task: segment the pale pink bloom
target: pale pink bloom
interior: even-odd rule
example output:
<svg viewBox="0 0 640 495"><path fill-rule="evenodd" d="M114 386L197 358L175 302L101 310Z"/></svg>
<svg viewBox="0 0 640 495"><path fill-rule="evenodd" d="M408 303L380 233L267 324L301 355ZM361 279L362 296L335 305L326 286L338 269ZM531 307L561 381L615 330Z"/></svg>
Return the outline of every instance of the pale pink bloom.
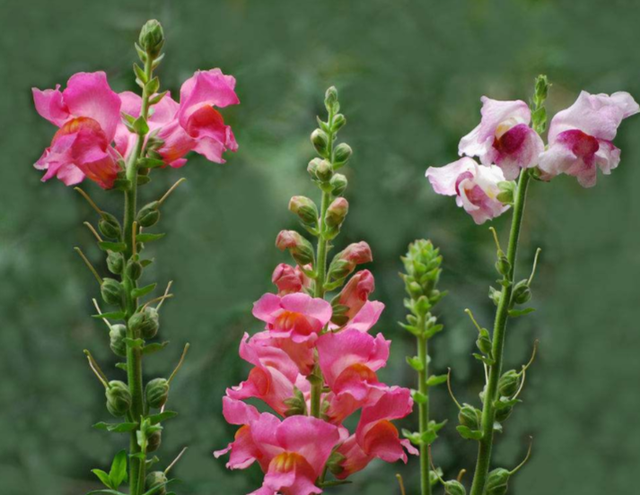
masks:
<svg viewBox="0 0 640 495"><path fill-rule="evenodd" d="M309 341L313 342L317 337L317 335L331 319L332 311L330 303L320 298L313 298L303 293L297 293L286 295L282 297L268 293L263 296L254 304L253 315L266 323L266 327L275 338L290 338L293 342L298 343Z"/></svg>
<svg viewBox="0 0 640 495"><path fill-rule="evenodd" d="M442 167L431 167L427 170L426 175L436 193L449 196L456 196L456 202L459 207L463 207L473 218L477 224L481 224L490 219L497 217L510 207L498 201L497 196L501 192L497 184L505 180L502 169L496 165L486 166L478 165L472 158L464 157L457 161Z"/></svg>
<svg viewBox="0 0 640 495"><path fill-rule="evenodd" d="M302 271L299 266L293 267L284 263L282 263L277 266L272 275L272 281L278 288L278 295L283 296L292 293L301 292L308 284L309 280Z"/></svg>
<svg viewBox="0 0 640 495"><path fill-rule="evenodd" d="M336 475L338 479L343 479L367 466L375 458L379 458L386 462L394 462L401 460L406 463L407 457L405 450L411 454L417 455L418 451L405 439L400 439L397 428L392 424L390 420L403 418L411 413L413 403L409 389L397 387L392 387L384 393L376 403L363 409L355 434L345 441L337 451L346 458L341 465L343 471Z"/></svg>
<svg viewBox="0 0 640 495"><path fill-rule="evenodd" d="M299 374L298 367L282 349L267 345L259 340L249 340L249 335L245 333L242 340L239 353L241 358L254 365L246 381L237 386L228 388L226 392L228 397L239 400L254 397L262 400L278 413L284 415L288 408L283 401L294 396L294 388L308 386L308 381Z"/></svg>
<svg viewBox="0 0 640 495"><path fill-rule="evenodd" d="M369 270L362 270L354 275L344 287L338 297L338 304L349 308L344 315L351 319L357 315L367 301L369 294L373 292L375 288L375 283L374 278Z"/></svg>
<svg viewBox="0 0 640 495"><path fill-rule="evenodd" d="M229 397L223 397L223 414L227 422L234 425L242 425L235 434L234 441L229 444L225 449L219 450L214 452L214 456L217 458L231 451L229 461L225 466L230 469L244 469L250 466L260 455L259 447L255 443L251 434L250 423L258 419L260 415L256 408L241 401L233 399Z"/></svg>
<svg viewBox="0 0 640 495"><path fill-rule="evenodd" d="M327 412L331 422L339 424L348 416L358 409L376 401L387 387L378 380L376 371L385 366L389 356L390 341L384 339L383 334L378 334L375 338L366 333L352 329L334 333L328 333L323 335L318 339L316 347L318 352L319 364L325 380L332 393L329 410Z"/></svg>
<svg viewBox="0 0 640 495"><path fill-rule="evenodd" d="M593 187L596 183L597 167L607 176L618 166L620 159L620 151L612 142L623 119L638 113L640 108L628 92L618 92L611 95L602 94L592 95L583 90L576 102L570 107L556 114L551 122L549 130L549 149L540 155L539 167L543 172L543 178L550 178L562 173L575 176L583 187Z"/></svg>
<svg viewBox="0 0 640 495"><path fill-rule="evenodd" d="M462 138L459 145L459 155L478 156L483 165L490 165L495 164L502 168L505 179L512 180L518 177L521 168L535 167L538 156L544 149L543 141L537 133L528 126L531 120L531 112L528 105L523 101L499 101L482 96L481 123L467 135Z"/></svg>
<svg viewBox="0 0 640 495"><path fill-rule="evenodd" d="M34 165L38 170L46 170L43 181L56 176L67 185L81 183L86 176L105 189L111 188L120 169L117 163L117 154L111 145L120 117L120 100L117 94L111 90L104 72L74 74L70 79L65 90L61 92L59 84L56 88L42 91L34 87L32 91L36 109L41 116L60 128L53 138L51 145Z"/></svg>

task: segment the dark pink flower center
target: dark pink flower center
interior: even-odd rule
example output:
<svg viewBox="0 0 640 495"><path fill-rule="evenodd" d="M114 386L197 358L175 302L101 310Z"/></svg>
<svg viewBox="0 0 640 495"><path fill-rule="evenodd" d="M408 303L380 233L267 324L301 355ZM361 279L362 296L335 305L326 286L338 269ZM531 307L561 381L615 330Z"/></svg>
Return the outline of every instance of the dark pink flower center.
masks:
<svg viewBox="0 0 640 495"><path fill-rule="evenodd" d="M517 153L523 145L529 132L529 127L525 124L518 124L510 129L499 137L494 138L493 146L500 154L507 155L511 155Z"/></svg>
<svg viewBox="0 0 640 495"><path fill-rule="evenodd" d="M581 158L587 163L592 161L595 154L600 149L600 144L596 138L577 129L572 129L561 133L558 137L558 141L568 147L577 157Z"/></svg>

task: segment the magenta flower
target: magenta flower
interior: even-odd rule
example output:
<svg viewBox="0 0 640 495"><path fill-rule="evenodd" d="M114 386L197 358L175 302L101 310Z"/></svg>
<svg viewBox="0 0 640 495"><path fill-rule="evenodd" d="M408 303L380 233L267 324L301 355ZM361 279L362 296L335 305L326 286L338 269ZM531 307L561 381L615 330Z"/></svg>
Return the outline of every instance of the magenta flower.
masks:
<svg viewBox="0 0 640 495"><path fill-rule="evenodd" d="M60 128L53 138L51 145L34 165L38 170L46 170L43 181L56 177L68 185L80 183L87 177L105 189L111 188L120 169L117 162L118 156L111 144L120 120L120 100L117 94L111 90L104 72L78 73L70 78L65 89L61 93L59 84L56 88L42 91L36 88L32 90L36 109L41 116Z"/></svg>
<svg viewBox="0 0 640 495"><path fill-rule="evenodd" d="M575 103L570 107L556 114L551 122L549 130L549 149L540 155L539 166L547 179L562 173L575 176L583 187L592 187L596 184L598 167L607 176L617 167L620 161L620 151L612 142L623 119L638 113L640 108L628 92L618 92L609 96L605 94L591 95L583 90Z"/></svg>
<svg viewBox="0 0 640 495"><path fill-rule="evenodd" d="M356 316L368 300L369 294L373 292L375 288L375 283L374 278L369 270L362 270L354 275L344 287L338 297L338 304L348 307L348 311L344 315L351 319Z"/></svg>
<svg viewBox="0 0 640 495"><path fill-rule="evenodd" d="M278 288L278 295L283 296L288 294L300 292L309 286L310 280L302 271L299 266L293 267L285 263L282 263L277 266L272 275L272 281Z"/></svg>
<svg viewBox="0 0 640 495"><path fill-rule="evenodd" d="M343 471L335 476L339 479L343 479L354 473L363 469L375 458L379 458L386 462L394 462L401 460L406 463L407 459L406 451L417 456L418 452L407 439L401 440L397 429L389 420L402 418L411 413L413 404L410 392L407 388L393 387L385 392L375 404L368 406L363 409L355 434L350 437L339 447L338 452L345 457L341 465Z"/></svg>
<svg viewBox="0 0 640 495"><path fill-rule="evenodd" d="M318 334L331 318L332 313L331 304L322 299L313 298L303 293L288 294L282 297L268 293L263 296L254 304L253 315L268 324L266 327L274 337L289 338L296 343L315 340Z"/></svg>
<svg viewBox="0 0 640 495"><path fill-rule="evenodd" d="M449 196L456 196L456 203L471 215L477 224L481 224L500 215L509 208L497 199L500 190L498 184L505 181L502 169L496 165L488 166L478 165L472 158L464 157L457 161L443 167L431 167L427 169L426 175L436 193Z"/></svg>
<svg viewBox="0 0 640 495"><path fill-rule="evenodd" d="M254 406L248 405L241 401L233 399L229 397L223 397L223 415L228 423L241 426L237 431L233 441L225 449L219 450L214 452L214 456L217 458L231 451L229 461L226 466L228 469L244 469L250 466L256 459L260 457L260 452L251 435L250 423L259 419L260 414Z"/></svg>
<svg viewBox="0 0 640 495"><path fill-rule="evenodd" d="M511 101L499 101L483 96L481 113L482 117L480 124L467 135L462 138L459 145L459 155L478 156L481 163L488 166L494 164L502 168L505 178L509 180L516 179L521 169L535 166L538 156L544 149L543 141L537 133L528 126L531 120L531 112L528 105L521 100Z"/></svg>
<svg viewBox="0 0 640 495"><path fill-rule="evenodd" d="M384 304L378 301L367 301L356 315L348 322L343 331L354 329L360 332L368 332L378 321L384 309Z"/></svg>

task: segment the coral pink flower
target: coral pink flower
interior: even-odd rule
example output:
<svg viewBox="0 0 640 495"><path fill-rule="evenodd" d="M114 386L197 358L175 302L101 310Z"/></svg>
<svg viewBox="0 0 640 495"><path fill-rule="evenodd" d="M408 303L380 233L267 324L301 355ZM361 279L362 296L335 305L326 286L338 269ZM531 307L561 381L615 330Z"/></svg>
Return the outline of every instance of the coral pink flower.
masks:
<svg viewBox="0 0 640 495"><path fill-rule="evenodd" d="M290 338L293 342L298 343L315 340L318 334L331 318L332 311L331 306L326 300L314 298L302 293L289 294L282 297L268 293L263 296L254 304L253 315L257 318L267 323L267 328L274 337Z"/></svg>
<svg viewBox="0 0 640 495"><path fill-rule="evenodd" d="M336 256L340 259L354 264L354 266L360 264L369 263L373 261L372 253L370 247L364 240L360 242L351 244Z"/></svg>
<svg viewBox="0 0 640 495"><path fill-rule="evenodd" d="M331 421L338 424L360 407L378 399L387 386L379 382L376 371L385 366L389 356L390 341L384 339L383 334L378 334L375 338L366 333L352 329L334 333L328 333L323 335L318 339L316 348L318 352L319 364L327 384L333 393L330 402L330 407L327 413Z"/></svg>
<svg viewBox="0 0 640 495"><path fill-rule="evenodd" d="M367 301L369 294L373 292L375 288L375 283L374 278L370 271L366 270L362 270L354 275L344 287L338 297L337 303L348 308L346 315L350 320L359 312Z"/></svg>
<svg viewBox="0 0 640 495"><path fill-rule="evenodd" d="M250 466L256 459L260 457L260 451L257 445L255 444L251 435L250 423L258 419L260 415L256 408L241 401L233 399L229 397L223 397L223 414L227 422L234 425L241 425L235 435L234 441L225 448L214 452L214 456L217 458L231 451L229 461L226 466L228 469L244 469Z"/></svg>
<svg viewBox="0 0 640 495"><path fill-rule="evenodd" d="M354 329L360 332L368 332L378 321L384 309L384 304L378 301L367 301L356 315L348 322L343 331Z"/></svg>
<svg viewBox="0 0 640 495"><path fill-rule="evenodd" d="M350 437L342 444L338 450L345 458L341 465L343 471L335 476L341 480L362 469L375 458L379 458L386 462L394 462L401 460L406 463L407 457L405 450L411 454L417 455L418 451L405 439L401 440L397 429L390 420L403 418L411 413L413 402L408 388L392 387L382 395L376 403L363 409L355 434Z"/></svg>
<svg viewBox="0 0 640 495"><path fill-rule="evenodd" d="M237 386L227 389L227 396L233 399L244 399L254 397L262 400L280 414L284 415L288 408L283 402L290 398L294 395L294 388L298 387L302 390L309 386L307 380L299 374L298 367L283 350L269 345L259 340L249 339L249 335L245 333L240 346L240 356L248 362L254 365L246 381Z"/></svg>
<svg viewBox="0 0 640 495"><path fill-rule="evenodd" d="M43 181L56 176L67 185L80 183L87 177L106 189L111 188L120 169L117 163L117 154L111 146L120 117L120 100L117 94L111 90L104 72L78 73L70 78L64 91L60 91L59 87L42 91L36 88L32 90L36 109L41 116L60 128L53 138L51 145L34 165L37 169L46 170Z"/></svg>
<svg viewBox="0 0 640 495"><path fill-rule="evenodd" d="M546 177L550 178L562 173L575 176L583 187L593 187L596 183L597 167L606 175L619 165L620 157L620 150L612 144L622 120L639 112L640 107L627 92L617 92L610 96L605 94L591 95L583 90L576 102L570 107L556 114L551 122L549 130L549 149L540 155L539 167L544 173Z"/></svg>
<svg viewBox="0 0 640 495"><path fill-rule="evenodd" d="M299 266L293 267L284 263L282 263L277 266L272 275L272 281L278 288L278 295L283 296L292 293L302 292L303 288L308 287L310 281L307 276L303 273Z"/></svg>
<svg viewBox="0 0 640 495"><path fill-rule="evenodd" d="M481 224L500 215L509 208L498 200L497 196L500 192L498 184L505 180L502 169L496 165L488 166L478 165L472 158L464 157L459 160L443 167L431 167L427 170L426 175L436 193L451 196L456 196L456 203L471 215L477 224Z"/></svg>
<svg viewBox="0 0 640 495"><path fill-rule="evenodd" d="M314 343L309 341L302 342L298 343L294 342L289 338L276 338L269 330L255 334L250 339L255 342L260 341L262 345L276 347L285 352L298 367L300 373L305 376L311 373L314 363Z"/></svg>
<svg viewBox="0 0 640 495"><path fill-rule="evenodd" d="M505 179L512 180L518 177L521 168L526 168L534 166L539 155L544 149L543 141L537 133L528 126L531 120L531 112L527 104L523 101L497 101L483 96L481 113L482 117L480 124L467 135L462 138L459 145L459 155L478 156L483 165L490 165L495 164L502 168Z"/></svg>

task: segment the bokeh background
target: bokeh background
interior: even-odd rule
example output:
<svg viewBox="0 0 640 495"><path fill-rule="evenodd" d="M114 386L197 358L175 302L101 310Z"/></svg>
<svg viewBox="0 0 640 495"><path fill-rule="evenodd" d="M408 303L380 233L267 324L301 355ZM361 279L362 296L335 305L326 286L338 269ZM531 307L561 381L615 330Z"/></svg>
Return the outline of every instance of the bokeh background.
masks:
<svg viewBox="0 0 640 495"><path fill-rule="evenodd" d="M241 381L248 369L235 353L242 333L260 328L250 315L251 303L269 289L272 268L287 258L273 247L278 230L297 226L285 207L292 194L315 194L304 169L313 152L308 141L327 86L336 84L349 123L340 136L356 150L348 172L351 210L338 246L363 239L370 243L375 254L376 296L388 306L378 329L394 340L391 362L381 375L386 381L411 386L415 377L403 361L414 341L395 324L404 317L399 257L411 240L427 236L440 246L445 259L442 286L451 292L438 309L447 330L433 341L433 366L442 373L451 365L458 399L478 403L482 370L472 356L475 332L462 310L469 306L484 325L490 325L493 308L486 295L493 273L494 246L486 226L478 227L449 199L434 195L423 176L426 167L454 161L459 138L478 123L481 94L500 99L529 98L535 75L544 71L553 83L548 106L552 113L571 104L582 88L594 93L626 90L640 98L637 2L620 0L480 0L252 1L248 0L130 1L0 1L3 23L0 33L0 148L2 155L0 226L0 477L3 493L65 495L97 488L89 469L104 466L128 439L90 429L91 423L107 419L101 387L87 368L82 349L90 348L114 379L123 373L114 369L105 326L89 317L98 288L71 248L81 245L102 269L100 254L81 222L96 220L79 195L55 180L43 185L32 165L50 140L55 129L33 111L30 87L51 88L78 71L106 70L114 90L132 89L133 42L142 23L152 17L162 20L167 34L166 57L160 72L163 86L175 90L195 69L217 67L237 77L241 106L224 110L241 146L223 167L194 156L184 170L160 172L142 194L153 199L182 175L189 179L168 202L161 226L169 235L151 248L157 261L147 279L174 283L176 298L164 305L161 337L173 343L167 350L146 360L147 379L167 373L188 340L193 350L173 386L170 402L181 414L168 425L161 452L167 463L185 444L191 447L174 472L186 482L178 488L184 494L245 494L260 486L258 471L230 472L210 452L225 445L235 431L221 419L221 398L226 387ZM529 434L536 438L531 463L512 481L510 492L518 495L632 493L640 460L638 291L640 224L637 184L640 179L640 118L625 121L616 142L623 150L621 167L588 191L566 176L531 188L522 238L521 273L528 272L535 247L544 249L534 288L535 313L510 325L506 361L515 368L527 359L534 339L540 339L539 358L529 374L523 400L499 437L494 465L512 468L524 455ZM443 389L434 393L434 417L451 421L432 449L449 478L474 465L475 444L460 439L454 429L456 411ZM408 467L378 463L352 478L355 484L331 491L374 495L399 492L394 475L401 471L410 493L417 491L418 461L411 459ZM121 196L86 185L101 204L121 212ZM505 217L494 223L504 238L507 228Z"/></svg>

